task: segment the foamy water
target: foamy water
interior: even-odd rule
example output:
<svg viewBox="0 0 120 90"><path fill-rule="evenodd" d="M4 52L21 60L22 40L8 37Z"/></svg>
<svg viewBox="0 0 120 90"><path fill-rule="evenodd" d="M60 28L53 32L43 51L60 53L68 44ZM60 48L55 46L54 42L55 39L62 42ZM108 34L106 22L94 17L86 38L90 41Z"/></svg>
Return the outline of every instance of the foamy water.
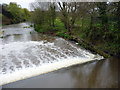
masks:
<svg viewBox="0 0 120 90"><path fill-rule="evenodd" d="M73 44L61 38L52 38L48 37L49 40L50 38L50 41L46 39L47 37L43 39L45 40L31 40L34 38L32 37L28 39L28 37L33 36L28 33L29 32L22 34L24 33L19 33L21 34L20 37L13 35L16 33L14 33L17 29L13 27L12 26L12 30L11 29L11 25L10 27L7 27L6 32L8 36L9 34L8 29L11 30L12 31L13 29L13 32L9 32L11 33L10 36L7 37L1 40L2 43L0 45L0 68L0 85L1 85L24 79L27 78L50 72L56 70L67 67L72 65L79 64L94 60L98 60L103 59L103 57L98 55L95 55L85 50L80 48ZM26 29L22 29L24 30L20 32L26 31ZM19 30L22 28L20 27L22 26L18 27ZM17 41L14 39L18 38ZM23 39L21 42L21 38ZM42 39L41 37L38 38ZM12 38L9 37L13 36L12 37ZM9 39L8 40L8 41L5 40ZM17 33L18 35L18 32ZM12 41L9 41L10 40Z"/></svg>

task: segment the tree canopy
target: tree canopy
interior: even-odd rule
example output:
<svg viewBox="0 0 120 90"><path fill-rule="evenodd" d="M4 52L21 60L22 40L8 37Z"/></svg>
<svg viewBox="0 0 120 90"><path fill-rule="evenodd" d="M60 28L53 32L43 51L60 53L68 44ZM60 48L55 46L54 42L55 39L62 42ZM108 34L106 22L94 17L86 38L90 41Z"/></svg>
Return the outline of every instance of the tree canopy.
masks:
<svg viewBox="0 0 120 90"><path fill-rule="evenodd" d="M3 20L4 21L7 19L8 20L9 19L11 23L17 23L28 20L30 16L30 12L25 8L23 8L19 5L16 3L12 2L11 1L9 5L7 4L2 4L2 8ZM5 16L6 18L4 18ZM5 22L3 22L3 23L4 23Z"/></svg>

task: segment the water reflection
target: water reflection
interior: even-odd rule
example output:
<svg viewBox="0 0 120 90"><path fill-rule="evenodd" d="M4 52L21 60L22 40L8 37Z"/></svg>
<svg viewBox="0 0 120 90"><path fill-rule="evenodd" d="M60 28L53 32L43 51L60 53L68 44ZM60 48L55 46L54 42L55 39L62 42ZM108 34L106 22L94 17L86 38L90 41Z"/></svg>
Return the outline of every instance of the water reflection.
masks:
<svg viewBox="0 0 120 90"><path fill-rule="evenodd" d="M84 65L80 65L79 68L77 66L76 69L73 69L71 75L75 80L76 80L75 85L74 87L76 88L80 87L78 88L96 88L100 87L107 88L113 88L118 87L118 60L114 58L113 60L113 58L109 60L108 59L95 62Z"/></svg>

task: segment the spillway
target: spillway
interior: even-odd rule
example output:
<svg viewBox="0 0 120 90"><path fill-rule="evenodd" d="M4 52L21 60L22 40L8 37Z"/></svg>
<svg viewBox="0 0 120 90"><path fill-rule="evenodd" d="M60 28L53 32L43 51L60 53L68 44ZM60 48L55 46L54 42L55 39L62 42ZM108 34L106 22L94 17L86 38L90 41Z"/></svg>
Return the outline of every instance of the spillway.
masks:
<svg viewBox="0 0 120 90"><path fill-rule="evenodd" d="M103 59L103 57L99 55L92 54L92 53L78 46L71 42L65 40L61 38L38 34L39 33L35 32L33 28L24 28L22 27L27 26L30 24L26 23L22 23L18 24L5 26L3 28L5 38L0 38L0 85L2 85L20 80L35 76L46 73L63 68L74 65L84 63L90 61Z"/></svg>

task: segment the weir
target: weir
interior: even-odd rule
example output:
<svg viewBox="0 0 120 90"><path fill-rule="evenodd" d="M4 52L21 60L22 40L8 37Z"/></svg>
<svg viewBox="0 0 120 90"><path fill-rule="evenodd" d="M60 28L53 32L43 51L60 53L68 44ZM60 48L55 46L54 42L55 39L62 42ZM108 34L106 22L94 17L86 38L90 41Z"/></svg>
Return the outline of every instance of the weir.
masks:
<svg viewBox="0 0 120 90"><path fill-rule="evenodd" d="M0 38L0 81L0 85L2 85L16 81L24 79L35 76L46 73L63 68L74 65L84 63L90 61L103 59L103 57L98 55L93 54L90 52L84 49L83 49L76 45L72 43L61 38L38 34L39 33L35 32L33 28L24 28L22 27L30 25L27 23L21 23L19 24L4 26L3 29L5 38ZM30 33L31 31L32 33L32 34Z"/></svg>

